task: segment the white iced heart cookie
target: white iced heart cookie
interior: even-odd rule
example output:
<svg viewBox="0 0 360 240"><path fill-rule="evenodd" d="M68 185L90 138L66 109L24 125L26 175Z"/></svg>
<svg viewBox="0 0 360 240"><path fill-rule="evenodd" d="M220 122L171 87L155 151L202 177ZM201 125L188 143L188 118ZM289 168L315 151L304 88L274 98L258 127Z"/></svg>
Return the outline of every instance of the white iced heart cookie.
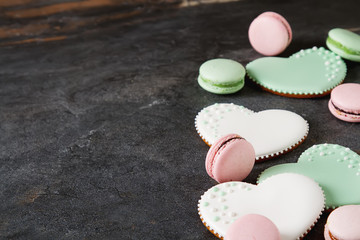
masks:
<svg viewBox="0 0 360 240"><path fill-rule="evenodd" d="M289 111L276 109L267 110L259 112L254 112L242 106L231 104L226 104L214 104L205 108L198 113L195 120L195 124L197 131L203 140L210 146L219 138L230 133L235 133L244 138L252 144L254 148L256 156L256 160L264 160L286 152L292 149L301 143L307 136L309 128L307 121L297 114Z"/></svg>
<svg viewBox="0 0 360 240"><path fill-rule="evenodd" d="M249 214L259 214L268 218L276 225L279 230L282 240L290 240L299 239L305 235L317 221L324 209L325 200L323 191L315 181L303 175L291 173L285 173L270 177L258 185L255 185L242 182L229 182L216 185L204 193L199 201L198 207L198 211L202 221L209 230L218 237L222 239L230 225L239 217Z"/></svg>

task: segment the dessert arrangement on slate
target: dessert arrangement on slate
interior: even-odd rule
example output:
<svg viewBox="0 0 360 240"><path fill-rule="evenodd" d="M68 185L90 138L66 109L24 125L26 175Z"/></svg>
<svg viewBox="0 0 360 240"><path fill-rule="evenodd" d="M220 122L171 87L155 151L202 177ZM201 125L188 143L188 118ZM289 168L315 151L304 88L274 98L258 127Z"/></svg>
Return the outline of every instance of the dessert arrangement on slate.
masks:
<svg viewBox="0 0 360 240"><path fill-rule="evenodd" d="M324 233L325 239L342 239L347 240L360 239L360 156L355 152L341 145L324 143L312 146L300 155L297 163L278 164L266 169L259 175L257 185L241 182L250 174L255 163L277 157L292 150L304 141L309 131L309 126L306 120L296 113L277 108L255 112L245 107L230 103L216 103L202 109L195 118L195 126L198 133L205 143L211 147L207 155L205 166L208 175L219 183L208 190L201 197L198 204L198 212L203 223L213 234L222 239L230 240L261 239L280 239L285 240L302 239L317 222L324 209L330 210L335 209L329 216ZM321 97L331 94L328 106L331 113L339 119L348 122L360 122L360 84L354 83L341 84L346 76L347 68L343 58L354 61L360 61L360 36L345 29L336 28L330 31L326 44L330 51L321 46L298 51L287 58L273 57L284 51L292 40L291 27L284 17L274 12L265 12L257 17L250 25L248 34L250 43L257 52L270 57L259 58L247 64L245 70L239 62L227 59L216 59L207 61L200 67L198 81L201 87L208 91L216 94L233 93L240 90L244 85L245 71L249 78L266 91L282 96L294 98L308 98Z"/></svg>

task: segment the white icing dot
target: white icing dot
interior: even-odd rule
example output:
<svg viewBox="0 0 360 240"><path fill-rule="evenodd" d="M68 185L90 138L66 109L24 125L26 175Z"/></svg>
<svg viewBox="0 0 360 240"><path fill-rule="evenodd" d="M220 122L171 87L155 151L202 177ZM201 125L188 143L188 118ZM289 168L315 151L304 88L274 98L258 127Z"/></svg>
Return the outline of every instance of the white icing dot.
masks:
<svg viewBox="0 0 360 240"><path fill-rule="evenodd" d="M350 158L346 156L345 155L344 160L348 160Z"/></svg>
<svg viewBox="0 0 360 240"><path fill-rule="evenodd" d="M342 62L341 61L337 61L337 63L339 66Z"/></svg>
<svg viewBox="0 0 360 240"><path fill-rule="evenodd" d="M320 152L319 154L320 156L324 156L327 155L323 152Z"/></svg>
<svg viewBox="0 0 360 240"><path fill-rule="evenodd" d="M340 59L340 56L338 56L334 57L338 60Z"/></svg>
<svg viewBox="0 0 360 240"><path fill-rule="evenodd" d="M232 213L229 213L230 218L231 217L235 217L237 214L234 212L230 212Z"/></svg>
<svg viewBox="0 0 360 240"><path fill-rule="evenodd" d="M326 60L325 65L329 65L330 63L331 62L327 61Z"/></svg>
<svg viewBox="0 0 360 240"><path fill-rule="evenodd" d="M315 45L312 49L312 50L316 51L318 49Z"/></svg>
<svg viewBox="0 0 360 240"><path fill-rule="evenodd" d="M348 168L354 168L354 166L350 164L349 163Z"/></svg>
<svg viewBox="0 0 360 240"><path fill-rule="evenodd" d="M345 151L350 151L350 148L346 148Z"/></svg>
<svg viewBox="0 0 360 240"><path fill-rule="evenodd" d="M323 144L325 145L319 146L320 151L321 150L325 150L327 147L326 146L328 145Z"/></svg>

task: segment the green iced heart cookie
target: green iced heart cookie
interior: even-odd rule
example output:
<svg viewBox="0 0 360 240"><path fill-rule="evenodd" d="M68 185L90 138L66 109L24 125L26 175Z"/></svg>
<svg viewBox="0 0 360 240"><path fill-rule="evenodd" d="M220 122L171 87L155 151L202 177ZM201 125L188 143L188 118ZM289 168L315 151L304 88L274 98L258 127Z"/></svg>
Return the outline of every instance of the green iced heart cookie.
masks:
<svg viewBox="0 0 360 240"><path fill-rule="evenodd" d="M302 174L314 179L323 188L326 199L326 208L333 208L344 205L355 204L360 204L360 156L348 148L334 144L321 144L319 145L314 145L302 153L297 163L291 163L276 165L265 170L259 177L258 182L260 182L269 177L278 174L288 172Z"/></svg>
<svg viewBox="0 0 360 240"><path fill-rule="evenodd" d="M257 59L249 63L246 67L247 73L250 78L262 87L271 92L280 95L291 97L305 98L322 96L330 93L331 90L342 82L346 75L346 65L340 57L334 53L324 49L323 47L320 48L314 47L313 48L299 51L288 58L272 57L266 57Z"/></svg>

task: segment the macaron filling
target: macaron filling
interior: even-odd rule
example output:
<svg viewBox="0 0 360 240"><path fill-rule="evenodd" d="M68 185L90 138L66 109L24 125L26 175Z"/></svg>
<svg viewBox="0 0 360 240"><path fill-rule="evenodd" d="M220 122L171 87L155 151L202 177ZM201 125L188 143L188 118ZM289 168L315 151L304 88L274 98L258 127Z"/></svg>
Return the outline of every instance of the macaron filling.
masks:
<svg viewBox="0 0 360 240"><path fill-rule="evenodd" d="M216 156L221 154L222 149L223 149L229 144L232 142L236 141L238 139L243 139L243 138L239 136L236 136L226 139L221 143L217 146L217 150L210 156L210 164L209 168L207 168L209 176L213 178L214 176L212 170L213 170L213 166L215 162L214 160Z"/></svg>
<svg viewBox="0 0 360 240"><path fill-rule="evenodd" d="M327 38L327 43L330 44L346 53L352 55L360 55L360 51L357 51L353 49L347 47L343 45L339 42L335 40L330 37Z"/></svg>
<svg viewBox="0 0 360 240"><path fill-rule="evenodd" d="M329 236L331 240L340 240L338 238L334 237L330 231L328 232L329 234Z"/></svg>
<svg viewBox="0 0 360 240"><path fill-rule="evenodd" d="M353 111L349 112L351 111L346 111L336 106L333 102L332 100L331 102L332 106L338 111L342 113L347 114L353 115L360 116L360 112L356 111Z"/></svg>
<svg viewBox="0 0 360 240"><path fill-rule="evenodd" d="M241 79L237 80L239 81L234 82L218 83L217 83L213 81L208 80L200 76L198 77L204 82L208 84L211 84L213 86L222 88L220 87L226 87L230 88L231 87L235 87L239 85L243 84L243 80Z"/></svg>

